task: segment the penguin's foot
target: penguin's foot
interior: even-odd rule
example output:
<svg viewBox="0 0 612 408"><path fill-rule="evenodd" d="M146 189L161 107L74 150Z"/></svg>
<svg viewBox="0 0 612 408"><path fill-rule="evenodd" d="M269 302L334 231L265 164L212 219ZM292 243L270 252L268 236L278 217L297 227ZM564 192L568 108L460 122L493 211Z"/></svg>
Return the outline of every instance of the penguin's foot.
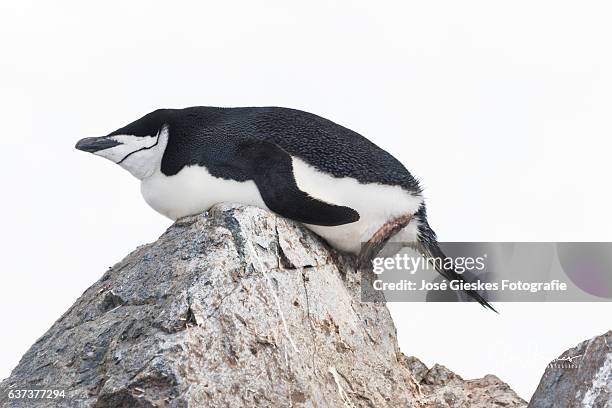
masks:
<svg viewBox="0 0 612 408"><path fill-rule="evenodd" d="M372 260L380 251L390 239L392 237L401 230L407 226L414 217L414 214L407 214L388 221L375 233L372 236L362 247L358 259L358 268L363 269L369 267Z"/></svg>
<svg viewBox="0 0 612 408"><path fill-rule="evenodd" d="M328 244L329 251L329 255L328 262L334 264L338 269L343 279L346 279L349 273L357 273L359 264L358 258L358 254L356 254L339 250Z"/></svg>

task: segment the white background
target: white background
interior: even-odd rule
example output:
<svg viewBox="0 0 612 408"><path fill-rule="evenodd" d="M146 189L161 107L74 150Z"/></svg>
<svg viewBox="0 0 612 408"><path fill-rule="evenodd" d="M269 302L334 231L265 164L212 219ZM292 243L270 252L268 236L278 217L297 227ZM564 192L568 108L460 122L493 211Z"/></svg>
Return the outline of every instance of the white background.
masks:
<svg viewBox="0 0 612 408"><path fill-rule="evenodd" d="M0 2L0 92L2 241L0 315L0 377L6 377L32 343L109 267L138 245L155 240L170 223L142 201L137 180L113 163L72 149L78 138L105 134L158 107L276 105L299 108L325 116L365 135L400 159L424 183L431 223L443 241L612 241L610 140L612 127L612 11L608 2L520 1L285 2L81 2L18 1ZM611 329L612 304L499 304L500 316L473 305L392 304L403 353L416 355L429 365L439 361L467 379L494 372L526 399L532 394L547 362L575 343Z"/></svg>

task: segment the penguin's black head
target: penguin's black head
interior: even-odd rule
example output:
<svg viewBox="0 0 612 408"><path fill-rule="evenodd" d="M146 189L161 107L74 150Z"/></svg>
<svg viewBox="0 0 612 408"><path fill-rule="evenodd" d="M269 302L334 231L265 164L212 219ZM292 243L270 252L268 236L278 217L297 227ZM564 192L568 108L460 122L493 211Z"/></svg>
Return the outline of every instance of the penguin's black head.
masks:
<svg viewBox="0 0 612 408"><path fill-rule="evenodd" d="M143 179L151 175L159 168L164 151L168 142L169 133L168 120L168 110L161 109L150 113L135 121L102 137L90 137L79 140L75 147L80 150L88 152L109 159L129 171L137 178Z"/></svg>

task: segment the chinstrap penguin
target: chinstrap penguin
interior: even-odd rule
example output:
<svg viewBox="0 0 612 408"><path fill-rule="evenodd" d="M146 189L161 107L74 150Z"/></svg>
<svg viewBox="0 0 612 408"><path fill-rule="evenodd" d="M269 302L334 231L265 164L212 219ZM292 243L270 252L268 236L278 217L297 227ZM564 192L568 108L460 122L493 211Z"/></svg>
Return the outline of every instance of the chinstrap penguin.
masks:
<svg viewBox="0 0 612 408"><path fill-rule="evenodd" d="M236 202L268 209L282 216L302 223L337 249L371 258L392 235L395 241L407 242L426 256L445 258L427 221L422 191L417 181L403 165L390 154L359 134L322 117L299 110L275 107L218 108L214 107L191 107L183 109L159 109L105 136L84 138L76 144L76 148L108 159L120 165L141 181L141 192L146 202L157 211L173 220L205 211L219 202ZM463 279L453 269L437 269L447 279ZM467 291L470 296L484 306L492 308L477 292ZM362 251L362 242L373 242L366 255Z"/></svg>

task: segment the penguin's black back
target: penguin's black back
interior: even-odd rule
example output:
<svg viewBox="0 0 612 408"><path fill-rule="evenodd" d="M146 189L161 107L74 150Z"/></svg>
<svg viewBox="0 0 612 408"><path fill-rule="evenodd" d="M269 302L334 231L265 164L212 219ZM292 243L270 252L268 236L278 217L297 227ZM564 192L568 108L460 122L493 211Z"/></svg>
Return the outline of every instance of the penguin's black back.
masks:
<svg viewBox="0 0 612 408"><path fill-rule="evenodd" d="M400 186L411 192L421 192L418 183L401 163L388 153L357 133L322 117L299 110L277 107L245 107L237 108L191 107L192 108L160 110L152 114L163 115L163 122L169 124L171 136L162 162L162 171L168 175L175 174L186 165L198 164L207 166L215 175L240 180L248 179L248 175L224 167L222 163L231 162L233 152L231 146L237 146L242 140L263 140L277 144L290 154L298 157L317 169L337 177L352 177L363 183L378 183Z"/></svg>

